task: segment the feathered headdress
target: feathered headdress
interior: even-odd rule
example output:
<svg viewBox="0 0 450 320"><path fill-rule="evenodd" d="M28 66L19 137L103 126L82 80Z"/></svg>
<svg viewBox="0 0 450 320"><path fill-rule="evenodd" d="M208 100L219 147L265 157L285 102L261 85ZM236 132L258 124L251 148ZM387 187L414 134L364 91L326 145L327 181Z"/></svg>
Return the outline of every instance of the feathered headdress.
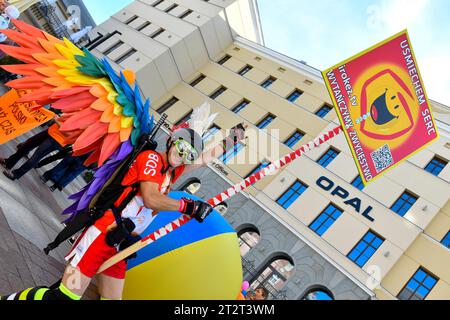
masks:
<svg viewBox="0 0 450 320"><path fill-rule="evenodd" d="M198 133L201 137L205 134L212 125L214 121L217 117L219 113L211 114L211 108L210 103L206 102L194 109L190 118L190 119L183 123L178 126L174 126L172 130L174 132L180 129L185 128L189 128L193 130Z"/></svg>

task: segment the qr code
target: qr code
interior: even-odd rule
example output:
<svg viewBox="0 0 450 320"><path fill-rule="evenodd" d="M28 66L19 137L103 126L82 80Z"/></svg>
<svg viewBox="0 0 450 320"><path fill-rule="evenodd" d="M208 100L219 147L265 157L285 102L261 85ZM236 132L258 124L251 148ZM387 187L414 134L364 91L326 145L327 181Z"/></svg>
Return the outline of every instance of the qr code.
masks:
<svg viewBox="0 0 450 320"><path fill-rule="evenodd" d="M371 157L375 166L377 173L379 173L392 165L394 162L389 146L387 144L385 145L379 149L371 153Z"/></svg>

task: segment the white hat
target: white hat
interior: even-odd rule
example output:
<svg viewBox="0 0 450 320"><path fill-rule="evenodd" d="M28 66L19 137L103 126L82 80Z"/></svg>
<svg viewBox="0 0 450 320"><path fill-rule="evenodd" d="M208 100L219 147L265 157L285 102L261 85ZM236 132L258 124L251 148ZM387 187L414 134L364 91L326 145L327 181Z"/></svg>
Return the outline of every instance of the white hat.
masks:
<svg viewBox="0 0 450 320"><path fill-rule="evenodd" d="M7 7L4 12L6 15L12 19L16 19L19 18L20 14L20 12L15 6L11 5Z"/></svg>

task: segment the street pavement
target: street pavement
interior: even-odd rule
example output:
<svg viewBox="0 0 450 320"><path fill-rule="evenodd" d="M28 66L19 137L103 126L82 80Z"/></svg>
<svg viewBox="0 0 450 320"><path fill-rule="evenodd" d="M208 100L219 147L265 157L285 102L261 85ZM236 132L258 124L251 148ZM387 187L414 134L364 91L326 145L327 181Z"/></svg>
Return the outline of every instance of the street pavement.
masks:
<svg viewBox="0 0 450 320"><path fill-rule="evenodd" d="M70 249L70 244L66 242L48 256L42 251L56 236L63 227L61 223L65 218L60 213L72 203L67 196L78 191L86 184L81 175L61 192L57 190L52 193L47 185L43 184L38 177L55 165L54 163L39 169L32 170L17 181L11 181L0 173L0 296L25 289L29 287L51 285L60 279L65 267L64 257ZM6 158L15 152L17 144L44 129L38 128L30 132L0 146L0 157ZM93 299L97 297L94 285L85 295L85 299ZM0 95L6 91L5 87L0 86ZM26 159L18 163L18 168Z"/></svg>

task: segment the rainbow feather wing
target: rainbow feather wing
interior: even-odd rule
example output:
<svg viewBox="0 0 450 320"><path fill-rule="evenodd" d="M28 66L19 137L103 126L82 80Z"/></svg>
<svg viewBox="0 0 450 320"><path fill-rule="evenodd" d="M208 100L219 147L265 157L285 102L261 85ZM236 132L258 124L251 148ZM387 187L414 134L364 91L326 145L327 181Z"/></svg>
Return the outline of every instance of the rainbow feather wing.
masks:
<svg viewBox="0 0 450 320"><path fill-rule="evenodd" d="M62 213L70 216L67 221L71 220L77 213L86 209L95 196L123 161L133 150L142 134L148 134L152 131L154 118L149 116L150 103L148 99L144 104L140 95L137 83L132 87L124 73L117 74L106 59L100 61L87 50L81 50L66 39L60 40L21 21L13 20L18 30L2 30L10 39L16 42L18 46L0 45L1 50L25 63L18 65L1 66L7 71L24 76L6 84L12 88L32 91L20 99L24 102L35 101L39 107L49 104L54 108L63 111L60 130L69 133L73 145L74 155L90 154L85 164L98 163L98 168L94 176L94 180L79 192L69 197L76 202Z"/></svg>
<svg viewBox="0 0 450 320"><path fill-rule="evenodd" d="M49 104L54 108L62 111L64 121L60 129L64 132L79 132L73 145L74 154L79 155L90 153L89 163L97 162L100 168L125 142L135 146L140 136L151 131L152 122L150 120L149 111L150 101L143 103L136 83L132 88L123 73L117 74L106 59L100 61L87 50L80 50L67 39L59 40L48 34L23 22L14 20L17 30L4 30L5 34L19 46L0 45L0 50L26 63L19 65L2 66L4 70L24 76L19 79L6 83L9 87L17 89L26 89L32 91L21 98L21 102L28 102L35 101L39 107Z"/></svg>

